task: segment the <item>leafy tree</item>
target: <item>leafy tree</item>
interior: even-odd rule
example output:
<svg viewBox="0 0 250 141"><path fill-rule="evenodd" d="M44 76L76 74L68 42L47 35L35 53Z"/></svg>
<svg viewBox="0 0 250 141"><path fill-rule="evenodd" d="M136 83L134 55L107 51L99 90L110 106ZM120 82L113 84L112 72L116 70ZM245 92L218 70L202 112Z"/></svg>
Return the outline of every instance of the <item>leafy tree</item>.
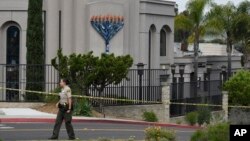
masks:
<svg viewBox="0 0 250 141"><path fill-rule="evenodd" d="M228 79L231 75L231 60L232 48L234 41L233 34L234 20L236 16L236 8L233 4L232 2L229 2L225 5L218 5L214 3L213 2L212 7L211 9L207 15L207 23L209 31L209 33L213 34L220 35L223 37L225 37L227 45L228 63Z"/></svg>
<svg viewBox="0 0 250 141"><path fill-rule="evenodd" d="M74 53L69 56L66 56L62 54L62 50L60 49L59 48L57 55L58 56L53 59L52 59L51 63L55 68L55 69L59 71L59 75L61 78L65 78L69 79L71 83L71 87L75 88L73 89L74 93L79 93L83 92L84 95L88 95L88 88L92 83L92 71L96 64L98 57L94 57L93 54L93 52L90 52L86 54L78 54L78 55Z"/></svg>
<svg viewBox="0 0 250 141"><path fill-rule="evenodd" d="M127 74L129 70L133 63L133 59L129 56L131 55L121 56L117 56L117 57L113 54L102 54L100 58L98 59L96 64L93 70L92 76L91 76L93 81L92 85L99 91L99 96L102 96L102 93L105 87L111 84L119 84L123 79L127 77Z"/></svg>
<svg viewBox="0 0 250 141"><path fill-rule="evenodd" d="M175 34L174 32L175 37L174 38L175 42L181 42L181 50L183 51L187 51L188 43L188 37L190 36L191 32L192 23L189 19L189 12L186 10L184 11L175 17ZM185 22L182 21L187 21Z"/></svg>
<svg viewBox="0 0 250 141"><path fill-rule="evenodd" d="M248 106L250 102L250 92L249 94L250 88L250 83L249 85L250 79L250 72L242 70L242 71L237 72L231 79L226 82L224 86L224 90L225 90L229 92L229 103L235 105L241 105Z"/></svg>
<svg viewBox="0 0 250 141"><path fill-rule="evenodd" d="M250 10L250 2L248 1L242 1L237 8L237 14L235 18L234 17L234 22L233 33L234 37L236 40L236 41L240 42L241 46L241 49L243 53L243 64L246 68L247 67L248 59L250 51Z"/></svg>
<svg viewBox="0 0 250 141"><path fill-rule="evenodd" d="M51 61L52 67L53 65L55 69L59 71L59 77L61 78L65 78L69 79L69 69L68 65L69 66L68 62L69 58L68 57L63 55L62 52L62 51L60 48L57 53L57 57L53 58Z"/></svg>
<svg viewBox="0 0 250 141"><path fill-rule="evenodd" d="M92 69L93 73L91 75L93 82L92 84L99 94L101 97L105 87L112 84L116 85L120 83L124 78L127 78L127 74L129 70L133 63L133 59L129 56L131 55L121 56L117 56L117 57L113 54L102 54L100 58L98 60L93 70ZM102 101L100 101L100 110L102 113Z"/></svg>
<svg viewBox="0 0 250 141"><path fill-rule="evenodd" d="M126 77L130 67L132 66L133 60L130 55L122 56L116 56L113 54L103 54L99 57L95 57L92 52L85 54L72 54L69 56L64 56L61 50L58 50L57 56L51 62L52 64L59 72L60 77L68 78L73 84L77 89L84 93L82 94L88 95L88 87L92 86L99 92L99 96L101 96L104 89L109 85L113 84L115 85L120 83Z"/></svg>
<svg viewBox="0 0 250 141"><path fill-rule="evenodd" d="M29 90L43 91L44 89L44 59L43 38L43 29L42 12L42 8L43 0L29 0L28 13L28 17L27 38L26 44L27 48L27 63L26 76L27 82L26 89ZM41 95L37 95L32 93L26 93L26 99L29 100L40 100L42 99Z"/></svg>

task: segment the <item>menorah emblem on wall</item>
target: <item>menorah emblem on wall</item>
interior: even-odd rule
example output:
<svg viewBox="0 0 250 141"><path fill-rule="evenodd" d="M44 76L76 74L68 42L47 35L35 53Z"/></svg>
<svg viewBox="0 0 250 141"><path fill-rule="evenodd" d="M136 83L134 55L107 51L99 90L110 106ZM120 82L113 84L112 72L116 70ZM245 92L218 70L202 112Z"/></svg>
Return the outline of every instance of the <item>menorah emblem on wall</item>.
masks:
<svg viewBox="0 0 250 141"><path fill-rule="evenodd" d="M124 18L123 16L105 15L101 16L102 15L98 16L92 16L91 19L91 24L96 31L101 35L105 42L105 52L107 53L109 52L110 44L110 40L123 28L124 24Z"/></svg>

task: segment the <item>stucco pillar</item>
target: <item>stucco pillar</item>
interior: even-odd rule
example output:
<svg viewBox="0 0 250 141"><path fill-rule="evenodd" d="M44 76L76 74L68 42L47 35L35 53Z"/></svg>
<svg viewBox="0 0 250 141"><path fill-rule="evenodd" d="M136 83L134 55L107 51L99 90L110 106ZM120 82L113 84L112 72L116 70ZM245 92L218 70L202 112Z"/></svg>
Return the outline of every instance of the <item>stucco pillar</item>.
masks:
<svg viewBox="0 0 250 141"><path fill-rule="evenodd" d="M73 47L73 52L79 53L83 53L87 51L87 46L85 42L85 37L84 33L86 32L85 28L85 24L87 23L90 24L89 21L88 17L86 16L86 12L84 12L85 8L84 3L86 1L80 0L74 0L74 6L73 4L74 10L73 8L74 15L73 13L74 28L73 43L74 49Z"/></svg>
<svg viewBox="0 0 250 141"><path fill-rule="evenodd" d="M152 48L151 50L153 51L153 55L151 56L152 58L152 65L151 63L152 69L159 69L160 67L160 33L155 33L154 38L154 39L153 43Z"/></svg>
<svg viewBox="0 0 250 141"><path fill-rule="evenodd" d="M163 110L162 112L164 113L162 118L164 119L161 119L165 122L169 122L170 120L170 87L169 83L165 82L163 82L161 83L162 87L162 98Z"/></svg>
<svg viewBox="0 0 250 141"><path fill-rule="evenodd" d="M51 64L51 59L55 57L59 48L59 13L58 0L48 0L46 4L47 9L46 14L46 34L46 64Z"/></svg>
<svg viewBox="0 0 250 141"><path fill-rule="evenodd" d="M72 15L73 9L73 0L61 0L62 2L62 50L65 55L68 55L72 53L73 43L73 36L74 32L73 27L74 26L73 21L73 13Z"/></svg>
<svg viewBox="0 0 250 141"><path fill-rule="evenodd" d="M224 112L225 116L224 114L224 118L227 122L228 120L228 92L227 91L223 91L222 94L223 97L222 102L222 108Z"/></svg>

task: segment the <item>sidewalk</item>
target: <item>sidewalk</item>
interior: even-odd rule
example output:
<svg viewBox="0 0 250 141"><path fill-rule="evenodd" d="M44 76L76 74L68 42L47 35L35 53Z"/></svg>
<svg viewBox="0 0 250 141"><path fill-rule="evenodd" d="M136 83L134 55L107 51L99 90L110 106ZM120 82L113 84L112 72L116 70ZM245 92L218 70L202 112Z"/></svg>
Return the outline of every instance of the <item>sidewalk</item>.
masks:
<svg viewBox="0 0 250 141"><path fill-rule="evenodd" d="M0 123L54 123L55 121L56 115L42 112L33 109L27 108L0 108ZM105 123L131 124L142 125L149 125L158 126L184 128L189 128L196 129L200 128L200 127L185 125L172 124L168 123L155 123L142 121L132 120L121 119L105 118L86 117L78 116L73 116L73 122L85 122L89 123L93 122L98 123L96 122Z"/></svg>

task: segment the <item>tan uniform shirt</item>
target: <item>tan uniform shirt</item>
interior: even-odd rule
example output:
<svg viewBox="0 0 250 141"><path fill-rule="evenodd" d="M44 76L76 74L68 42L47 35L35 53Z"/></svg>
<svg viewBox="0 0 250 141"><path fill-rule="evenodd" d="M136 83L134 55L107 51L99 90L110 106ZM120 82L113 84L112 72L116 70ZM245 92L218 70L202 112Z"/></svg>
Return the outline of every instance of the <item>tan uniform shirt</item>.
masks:
<svg viewBox="0 0 250 141"><path fill-rule="evenodd" d="M59 94L60 98L60 102L59 100L60 104L68 103L68 98L71 98L71 94L72 96L70 87L66 86L61 90L61 92Z"/></svg>

